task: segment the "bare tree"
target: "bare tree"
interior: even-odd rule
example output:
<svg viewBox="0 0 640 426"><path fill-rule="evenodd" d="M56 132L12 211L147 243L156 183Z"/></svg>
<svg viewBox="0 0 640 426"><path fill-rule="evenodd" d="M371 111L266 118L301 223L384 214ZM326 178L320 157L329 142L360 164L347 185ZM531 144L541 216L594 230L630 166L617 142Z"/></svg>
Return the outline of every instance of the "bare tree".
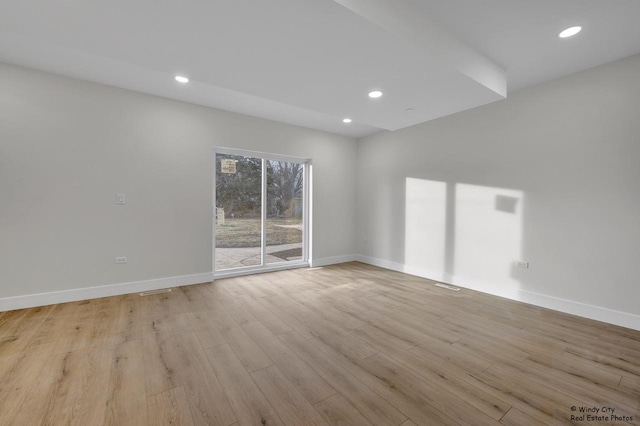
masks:
<svg viewBox="0 0 640 426"><path fill-rule="evenodd" d="M295 216L294 198L302 196L303 184L303 164L290 162L276 161L268 161L268 195L272 214L282 215L286 212L291 216Z"/></svg>

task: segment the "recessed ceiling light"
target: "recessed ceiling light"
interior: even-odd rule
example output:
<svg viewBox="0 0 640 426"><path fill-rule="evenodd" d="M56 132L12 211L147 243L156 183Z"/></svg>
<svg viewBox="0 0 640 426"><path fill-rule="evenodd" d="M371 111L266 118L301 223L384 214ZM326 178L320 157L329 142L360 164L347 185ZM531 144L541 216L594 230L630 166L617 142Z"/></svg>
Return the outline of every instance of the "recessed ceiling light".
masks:
<svg viewBox="0 0 640 426"><path fill-rule="evenodd" d="M370 98L378 98L382 96L384 94L381 91L377 90L367 93Z"/></svg>
<svg viewBox="0 0 640 426"><path fill-rule="evenodd" d="M345 118L341 121L343 121L343 123L348 124L352 122L352 119L350 118Z"/></svg>
<svg viewBox="0 0 640 426"><path fill-rule="evenodd" d="M579 26L574 26L569 28L568 28L559 33L559 37L562 38L566 38L571 37L577 34L583 29Z"/></svg>
<svg viewBox="0 0 640 426"><path fill-rule="evenodd" d="M177 82L184 83L188 83L189 81L190 80L186 77L178 75L177 75L174 77Z"/></svg>

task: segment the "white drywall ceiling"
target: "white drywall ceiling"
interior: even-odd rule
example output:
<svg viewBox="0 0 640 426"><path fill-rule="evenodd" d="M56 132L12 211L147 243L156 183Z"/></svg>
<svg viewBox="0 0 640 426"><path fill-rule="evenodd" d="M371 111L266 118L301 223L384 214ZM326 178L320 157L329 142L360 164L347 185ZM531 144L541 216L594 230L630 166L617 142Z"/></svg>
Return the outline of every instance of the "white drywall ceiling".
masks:
<svg viewBox="0 0 640 426"><path fill-rule="evenodd" d="M531 2L507 0L480 2L469 0L273 0L266 2L251 0L184 1L152 0L93 2L74 0L37 0L18 2L3 0L0 21L0 61L43 70L166 97L351 136L360 137L383 129L394 130L505 98L507 85L512 90L640 52L640 33L638 26L624 27L640 14L640 2L621 0L608 1L572 0ZM558 40L559 29L576 24L586 27L582 34L571 40ZM182 86L172 80L175 74L187 75L192 82ZM377 88L385 93L381 99L370 100L366 93ZM344 116L354 119L348 126L342 123Z"/></svg>

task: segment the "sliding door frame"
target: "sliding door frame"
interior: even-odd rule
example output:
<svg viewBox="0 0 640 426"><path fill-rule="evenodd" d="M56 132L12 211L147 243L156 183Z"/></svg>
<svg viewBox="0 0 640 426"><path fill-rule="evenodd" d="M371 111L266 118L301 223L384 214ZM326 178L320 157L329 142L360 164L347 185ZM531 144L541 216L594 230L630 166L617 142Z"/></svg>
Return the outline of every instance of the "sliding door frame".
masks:
<svg viewBox="0 0 640 426"><path fill-rule="evenodd" d="M212 267L214 279L245 275L294 268L309 267L311 260L311 248L312 196L311 192L312 166L312 159L295 157L224 147L214 147L213 152L213 168L212 235ZM217 172L216 159L218 154L251 157L261 159L261 261L261 265L241 267L216 271L215 255L216 249L216 228L217 224L216 215L216 182ZM274 161L293 162L303 164L303 218L302 241L302 259L266 264L267 186L267 164L269 160Z"/></svg>

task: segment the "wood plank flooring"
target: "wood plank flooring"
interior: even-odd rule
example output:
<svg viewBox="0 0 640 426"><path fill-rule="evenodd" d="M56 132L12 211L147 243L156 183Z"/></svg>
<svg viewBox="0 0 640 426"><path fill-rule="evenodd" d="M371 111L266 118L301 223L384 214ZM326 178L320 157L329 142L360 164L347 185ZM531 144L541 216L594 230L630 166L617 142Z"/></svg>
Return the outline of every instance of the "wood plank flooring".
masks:
<svg viewBox="0 0 640 426"><path fill-rule="evenodd" d="M0 313L0 425L342 425L548 425L571 424L640 425L640 332L608 325L467 290L455 292L433 286L435 282L358 263L349 263L321 268L301 269L228 279L175 289L169 293L141 297L137 294ZM580 410L595 407L608 419L590 419Z"/></svg>

